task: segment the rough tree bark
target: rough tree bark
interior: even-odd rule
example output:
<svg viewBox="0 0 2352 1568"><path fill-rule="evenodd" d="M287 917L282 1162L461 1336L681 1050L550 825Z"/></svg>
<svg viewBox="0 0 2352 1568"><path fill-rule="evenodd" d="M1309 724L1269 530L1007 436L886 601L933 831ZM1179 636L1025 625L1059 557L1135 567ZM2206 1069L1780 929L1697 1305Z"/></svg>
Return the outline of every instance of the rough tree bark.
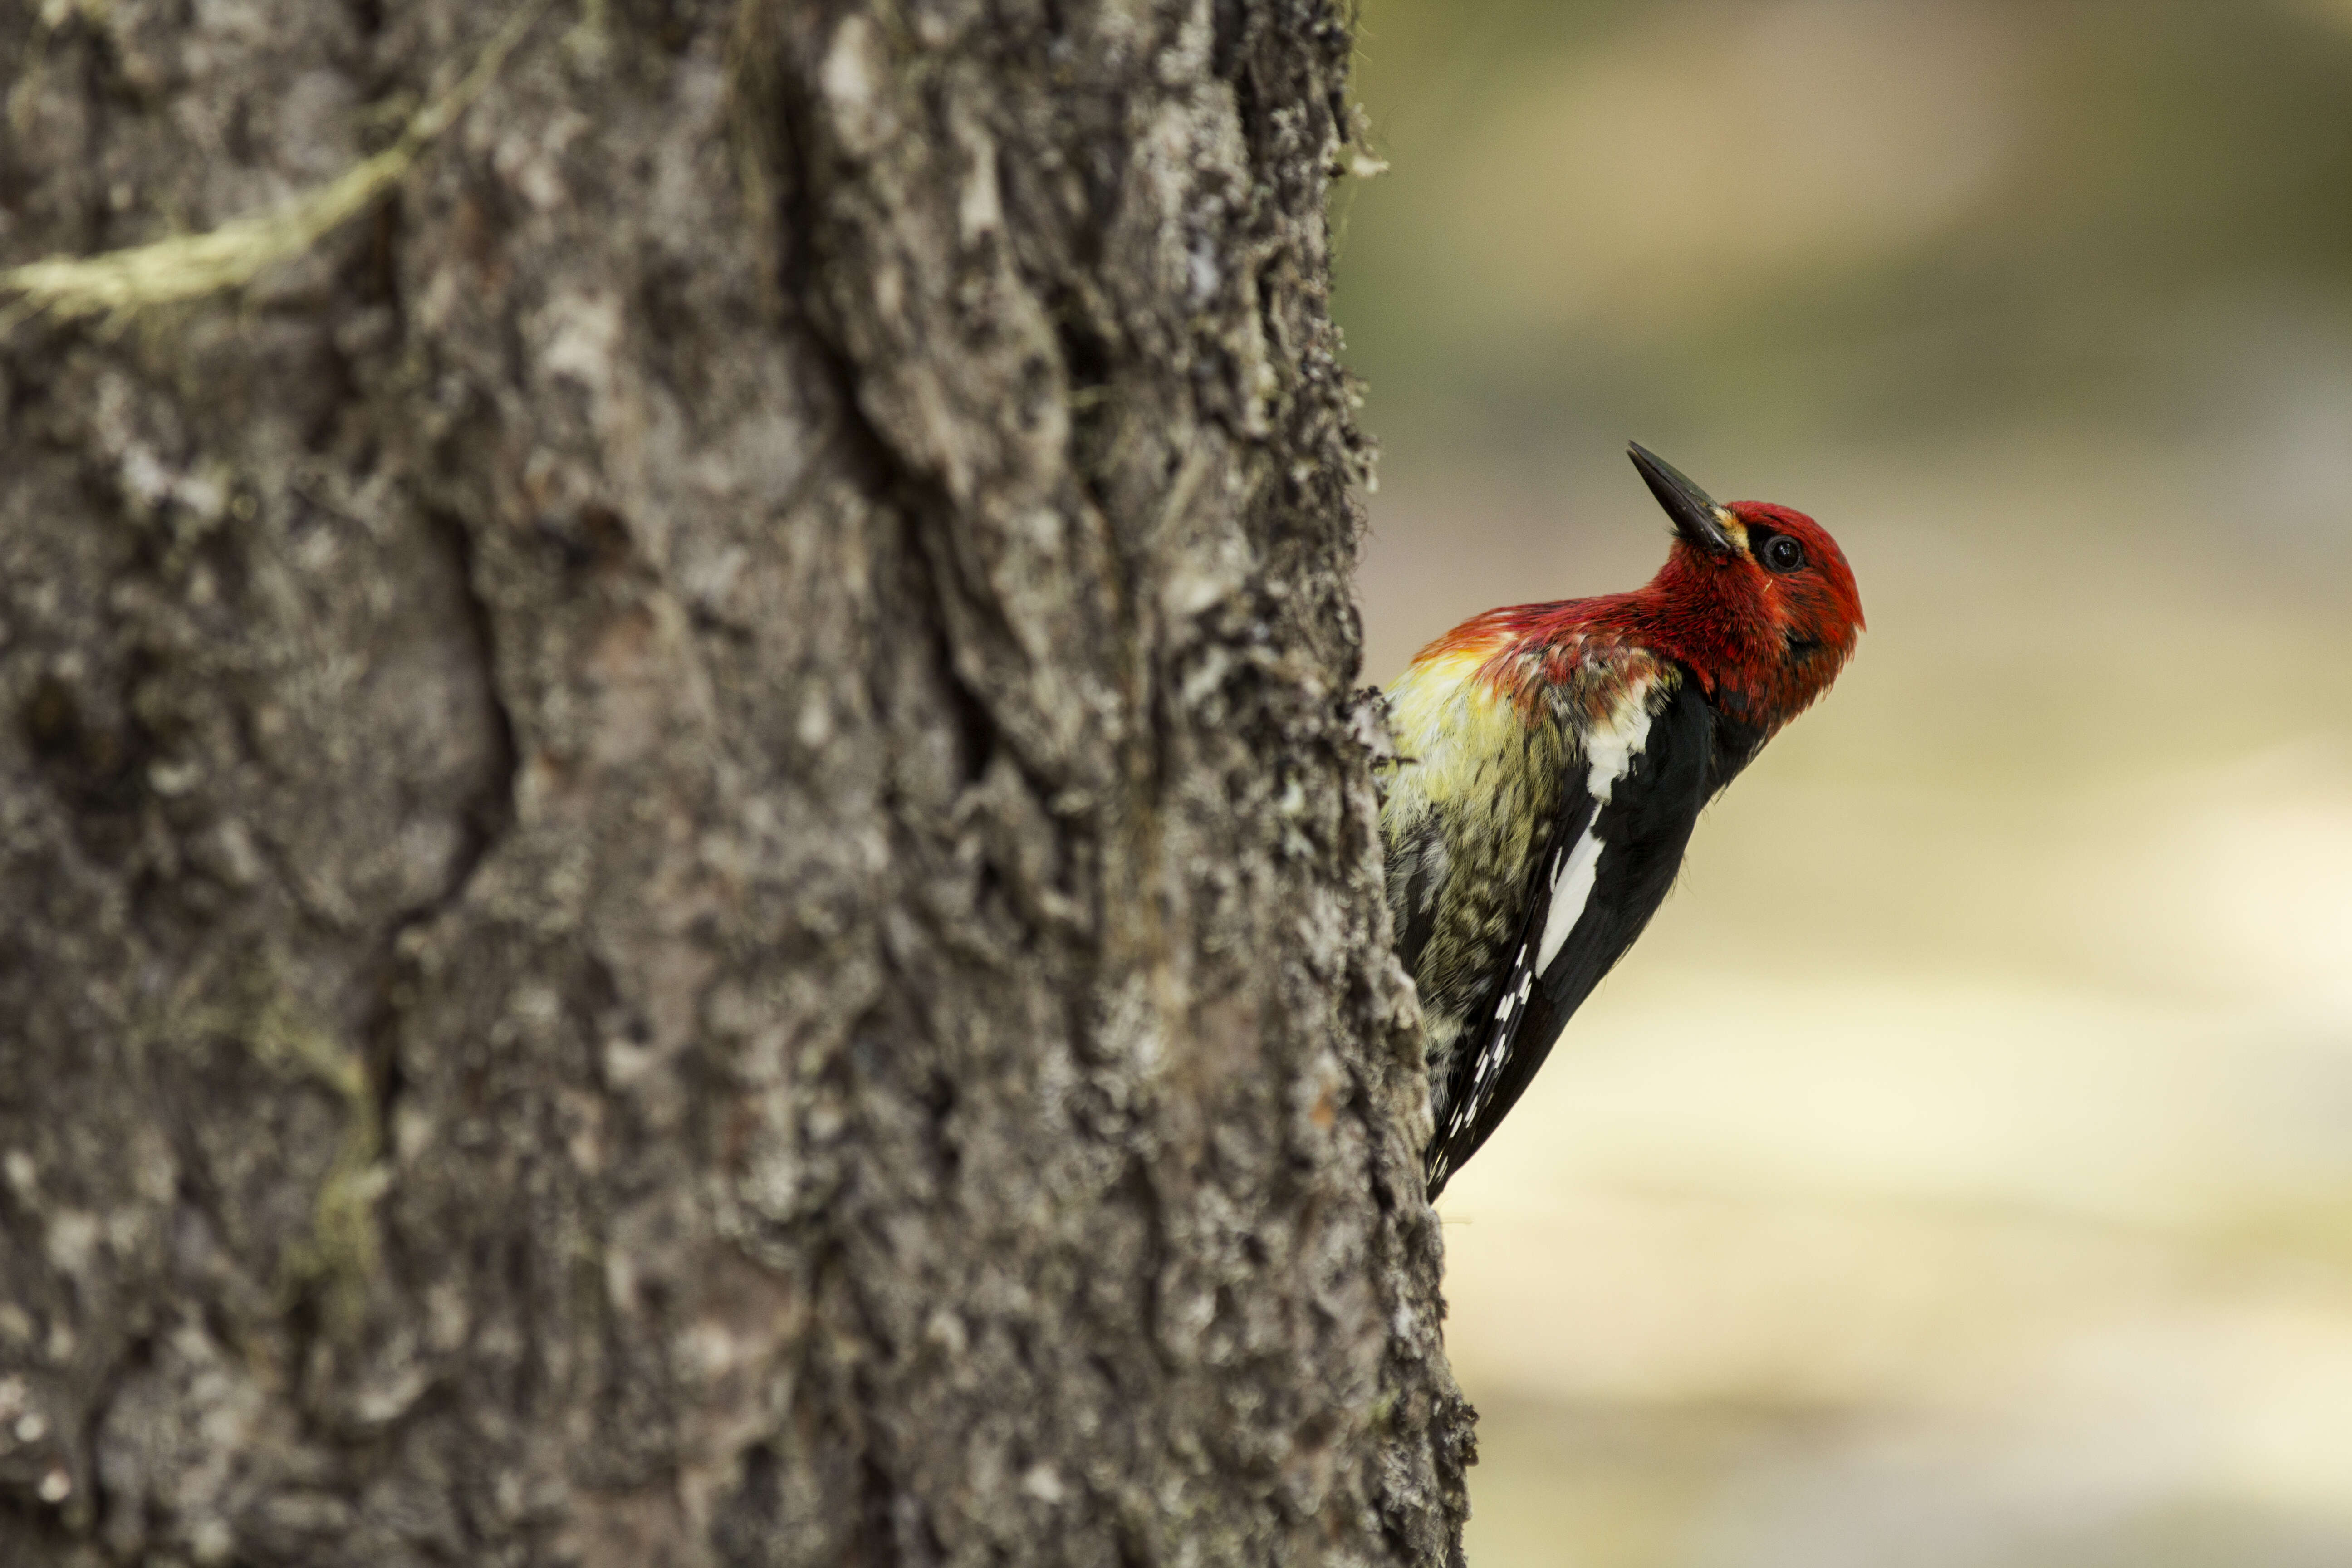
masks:
<svg viewBox="0 0 2352 1568"><path fill-rule="evenodd" d="M510 12L458 0L0 0L0 1562L287 1564L1434 1563L1457 1555L1469 1426L1439 1350L1438 1238L1414 1164L1424 1098L1410 989L1388 951L1368 766L1339 710L1359 663L1350 579L1361 449L1327 313L1326 185L1347 142L1345 20L1330 0L593 0Z"/></svg>

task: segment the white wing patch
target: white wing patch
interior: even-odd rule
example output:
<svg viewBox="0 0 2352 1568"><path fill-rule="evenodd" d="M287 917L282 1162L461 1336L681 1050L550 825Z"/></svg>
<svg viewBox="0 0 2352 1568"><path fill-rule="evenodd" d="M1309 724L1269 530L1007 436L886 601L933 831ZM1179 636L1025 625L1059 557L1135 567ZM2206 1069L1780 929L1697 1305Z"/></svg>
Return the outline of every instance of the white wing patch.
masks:
<svg viewBox="0 0 2352 1568"><path fill-rule="evenodd" d="M1596 804L1591 820L1556 872L1535 966L1537 973L1548 969L1569 937L1589 900L1597 878L1598 862L1604 845L1598 833L1601 807L1609 803L1614 784L1624 777L1645 743L1651 722L1647 703L1650 681L1630 683L1611 721L1591 731L1586 738L1589 768L1586 789Z"/></svg>
<svg viewBox="0 0 2352 1568"><path fill-rule="evenodd" d="M1445 1133L1437 1140L1429 1178L1432 1187L1443 1186L1454 1166L1449 1145L1472 1125L1492 1097L1498 1070L1511 1054L1517 1040L1517 1021L1543 970L1548 969L1576 925L1595 885L1603 842L1596 833L1600 818L1616 784L1625 777L1646 743L1651 725L1648 699L1654 681L1643 679L1631 682L1607 723L1597 727L1586 736L1587 792L1594 803L1588 825L1572 846L1554 848L1549 873L1552 892L1540 941L1521 942L1466 1089L1447 1112Z"/></svg>
<svg viewBox="0 0 2352 1568"><path fill-rule="evenodd" d="M1594 820L1577 839L1554 883L1534 968L1538 973L1549 968L1567 940L1587 903L1597 879L1598 863L1603 844L1598 834L1598 813Z"/></svg>
<svg viewBox="0 0 2352 1568"><path fill-rule="evenodd" d="M1644 746L1652 722L1647 701L1653 683L1650 679L1637 679L1627 683L1615 712L1584 736L1589 768L1587 788L1596 803L1608 804L1613 785L1630 771L1633 758Z"/></svg>

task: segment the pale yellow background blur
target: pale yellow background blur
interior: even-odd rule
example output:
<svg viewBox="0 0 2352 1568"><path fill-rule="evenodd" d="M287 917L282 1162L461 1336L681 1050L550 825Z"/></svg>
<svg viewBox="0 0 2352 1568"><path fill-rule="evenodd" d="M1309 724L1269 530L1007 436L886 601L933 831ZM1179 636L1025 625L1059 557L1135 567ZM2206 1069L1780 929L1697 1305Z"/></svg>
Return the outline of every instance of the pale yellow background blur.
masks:
<svg viewBox="0 0 2352 1568"><path fill-rule="evenodd" d="M1571 1027L1516 1116L1444 1198L1454 1363L1484 1416L1472 1562L1622 1568L2352 1568L2352 0L1364 0L1358 80L1384 174L1342 185L1339 310L1385 454L1362 581L1371 679L1391 679L1420 642L1486 605L1634 586L1663 557L1666 525L1621 453L1639 437L1719 495L1798 505L1835 531L1857 572L1872 628L1832 697L1779 740L1702 824L1666 910Z"/></svg>

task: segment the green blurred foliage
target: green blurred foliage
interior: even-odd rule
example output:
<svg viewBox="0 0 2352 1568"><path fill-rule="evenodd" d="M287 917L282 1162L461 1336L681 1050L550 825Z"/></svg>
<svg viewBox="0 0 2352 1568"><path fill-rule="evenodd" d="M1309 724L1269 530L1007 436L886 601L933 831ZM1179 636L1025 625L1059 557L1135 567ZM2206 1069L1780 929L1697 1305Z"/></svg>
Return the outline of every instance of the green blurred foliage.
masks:
<svg viewBox="0 0 2352 1568"><path fill-rule="evenodd" d="M1693 428L1731 418L1786 439L1900 436L1919 426L1996 427L2021 416L2113 419L2163 435L2201 416L2196 370L2240 312L2275 294L2352 297L2352 9L2244 0L1657 5L1619 0L1370 0L1363 9L1358 81L1375 151L1395 172L1342 195L1339 308L1358 369L1372 384L1373 425L1395 446L1434 419L1447 434L1568 421L1600 404Z"/></svg>

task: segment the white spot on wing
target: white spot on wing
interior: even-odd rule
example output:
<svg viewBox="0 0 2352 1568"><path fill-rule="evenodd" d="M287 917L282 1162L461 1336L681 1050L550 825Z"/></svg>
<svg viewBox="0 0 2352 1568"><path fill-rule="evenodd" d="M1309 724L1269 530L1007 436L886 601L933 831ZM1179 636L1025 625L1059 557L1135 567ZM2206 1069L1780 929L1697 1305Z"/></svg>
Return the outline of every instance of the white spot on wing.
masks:
<svg viewBox="0 0 2352 1568"><path fill-rule="evenodd" d="M1597 879L1598 861L1604 845L1598 834L1601 807L1609 803L1614 784L1625 776L1646 741L1651 721L1647 704L1650 681L1631 682L1610 721L1589 731L1585 738L1588 763L1587 790L1596 804L1592 820L1575 843L1555 878L1535 968L1539 972L1549 968L1582 913Z"/></svg>
<svg viewBox="0 0 2352 1568"><path fill-rule="evenodd" d="M1630 771L1633 758L1644 746L1651 723L1647 700L1652 682L1639 679L1628 684L1616 710L1604 723L1593 727L1583 738L1589 765L1587 790L1598 804L1608 804L1613 785Z"/></svg>
<svg viewBox="0 0 2352 1568"><path fill-rule="evenodd" d="M1599 858L1604 846L1597 833L1597 821L1579 837L1553 889L1537 958L1537 971L1549 969L1583 911L1596 880Z"/></svg>

